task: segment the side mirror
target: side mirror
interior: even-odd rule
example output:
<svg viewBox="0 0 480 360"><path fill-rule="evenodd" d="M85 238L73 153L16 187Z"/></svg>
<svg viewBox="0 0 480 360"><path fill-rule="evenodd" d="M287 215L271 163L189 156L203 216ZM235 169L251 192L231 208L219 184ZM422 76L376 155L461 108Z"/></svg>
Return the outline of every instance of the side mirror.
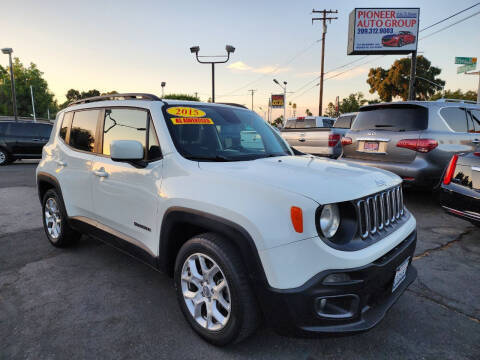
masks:
<svg viewBox="0 0 480 360"><path fill-rule="evenodd" d="M135 163L139 165L143 162L144 156L144 151L143 146L140 142L133 140L113 140L110 145L110 156L113 161Z"/></svg>

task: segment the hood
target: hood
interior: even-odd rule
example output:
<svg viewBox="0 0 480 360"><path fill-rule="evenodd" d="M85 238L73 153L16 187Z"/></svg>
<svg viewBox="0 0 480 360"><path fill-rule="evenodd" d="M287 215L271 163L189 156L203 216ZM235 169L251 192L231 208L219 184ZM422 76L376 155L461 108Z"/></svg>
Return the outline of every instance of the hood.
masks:
<svg viewBox="0 0 480 360"><path fill-rule="evenodd" d="M401 183L401 178L390 172L379 169L353 164L343 160L332 160L307 156L282 156L284 157L264 158L251 161L231 162L199 162L199 168L208 171L209 175L223 178L230 177L238 180L249 181L279 188L305 196L321 204L345 201L363 197L383 190Z"/></svg>

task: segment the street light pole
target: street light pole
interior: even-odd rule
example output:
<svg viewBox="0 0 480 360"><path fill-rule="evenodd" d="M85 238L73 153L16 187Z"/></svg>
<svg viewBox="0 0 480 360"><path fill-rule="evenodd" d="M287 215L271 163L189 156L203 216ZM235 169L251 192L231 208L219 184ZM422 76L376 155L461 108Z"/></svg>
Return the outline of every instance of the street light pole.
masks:
<svg viewBox="0 0 480 360"><path fill-rule="evenodd" d="M283 121L283 125L285 125L286 119L286 105L287 87L287 82L285 81L283 82L284 86L281 85L277 80L278 79L273 79L274 83L275 83L281 87L284 91L284 107Z"/></svg>
<svg viewBox="0 0 480 360"><path fill-rule="evenodd" d="M226 45L226 47L227 55L202 56L199 56L198 54L200 50L200 46L194 46L190 48L191 53L195 53L197 61L202 64L211 64L212 74L212 103L216 102L215 101L215 69L214 65L218 63L225 63L229 61L230 55L230 54L235 52L235 47L234 47L230 45ZM203 61L199 59L201 58L225 58L227 59L216 61Z"/></svg>
<svg viewBox="0 0 480 360"><path fill-rule="evenodd" d="M164 95L164 89L166 85L166 82L161 82L162 93L161 96L163 99Z"/></svg>
<svg viewBox="0 0 480 360"><path fill-rule="evenodd" d="M31 84L30 86L31 98L32 104L33 116L34 122L36 122L35 105L34 101L33 88Z"/></svg>
<svg viewBox="0 0 480 360"><path fill-rule="evenodd" d="M13 49L11 48L3 48L2 51L3 54L8 54L9 56L10 75L11 79L11 85L12 97L13 109L15 121L18 121L17 110L16 97L15 86L15 82L13 69L12 58Z"/></svg>

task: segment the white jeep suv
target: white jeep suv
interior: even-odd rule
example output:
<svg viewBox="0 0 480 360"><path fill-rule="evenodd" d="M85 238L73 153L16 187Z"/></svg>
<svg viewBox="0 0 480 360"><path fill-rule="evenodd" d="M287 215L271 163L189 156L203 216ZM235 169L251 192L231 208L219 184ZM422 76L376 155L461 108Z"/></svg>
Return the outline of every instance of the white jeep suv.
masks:
<svg viewBox="0 0 480 360"><path fill-rule="evenodd" d="M43 149L43 157L37 169L38 192L43 208L43 223L47 237L53 246L65 246L87 234L114 245L173 277L180 306L188 322L207 341L219 345L241 340L253 332L262 318L282 334L347 333L369 329L379 322L417 275L411 263L416 243L416 220L404 207L400 178L387 171L294 153L277 132L255 113L241 107L207 103L163 100L149 94L122 94L86 99L74 103L59 113L49 142Z"/></svg>

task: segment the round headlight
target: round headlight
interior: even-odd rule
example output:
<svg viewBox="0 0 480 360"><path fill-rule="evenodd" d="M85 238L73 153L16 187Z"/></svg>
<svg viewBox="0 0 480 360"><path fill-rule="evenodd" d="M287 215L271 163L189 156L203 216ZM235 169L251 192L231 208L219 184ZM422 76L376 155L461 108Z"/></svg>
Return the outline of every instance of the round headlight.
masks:
<svg viewBox="0 0 480 360"><path fill-rule="evenodd" d="M323 234L326 238L330 238L334 236L339 228L340 222L340 214L338 206L335 204L328 204L323 207L319 220L321 230Z"/></svg>

